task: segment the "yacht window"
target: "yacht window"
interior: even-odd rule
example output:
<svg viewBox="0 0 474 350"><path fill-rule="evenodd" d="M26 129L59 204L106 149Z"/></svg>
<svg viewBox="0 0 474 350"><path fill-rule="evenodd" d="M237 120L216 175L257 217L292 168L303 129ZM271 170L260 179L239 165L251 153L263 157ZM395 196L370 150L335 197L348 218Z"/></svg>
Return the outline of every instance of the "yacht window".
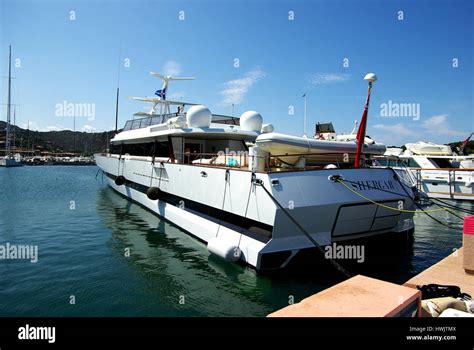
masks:
<svg viewBox="0 0 474 350"><path fill-rule="evenodd" d="M201 156L202 150L201 146L202 147L200 143L190 143L186 142L185 145L185 151L184 149L185 157L185 164L189 164L193 161L200 158Z"/></svg>
<svg viewBox="0 0 474 350"><path fill-rule="evenodd" d="M153 156L154 142L147 142L149 143L131 144L123 144L122 154L129 154L132 156L144 156L149 157ZM168 142L157 142L156 144L155 157L169 157L169 151ZM120 154L120 145L117 145L115 151L110 153L115 153Z"/></svg>
<svg viewBox="0 0 474 350"><path fill-rule="evenodd" d="M134 120L131 128L132 130L139 129L140 127L141 120L139 119L135 119L137 120Z"/></svg>
<svg viewBox="0 0 474 350"><path fill-rule="evenodd" d="M160 116L155 116L151 118L150 126L151 125L156 125L161 123L162 117Z"/></svg>
<svg viewBox="0 0 474 350"><path fill-rule="evenodd" d="M123 129L123 131L126 131L131 129L132 125L132 121L127 121Z"/></svg>
<svg viewBox="0 0 474 350"><path fill-rule="evenodd" d="M408 158L410 159L404 159L403 162L404 166L412 168L421 168L419 164L412 158Z"/></svg>
<svg viewBox="0 0 474 350"><path fill-rule="evenodd" d="M120 144L111 144L110 147L110 153L113 154L120 154L120 150L121 146Z"/></svg>
<svg viewBox="0 0 474 350"><path fill-rule="evenodd" d="M168 142L157 142L156 145L155 156L158 157L169 157L169 147Z"/></svg>
<svg viewBox="0 0 474 350"><path fill-rule="evenodd" d="M149 142L151 143L131 144L124 144L123 147L122 153L125 154L129 154L132 156L150 156L152 155L153 147L153 143Z"/></svg>
<svg viewBox="0 0 474 350"><path fill-rule="evenodd" d="M331 122L327 123L319 123L319 121L316 125L316 131L315 129L316 134L323 133L334 133L335 131L335 130L332 123Z"/></svg>
<svg viewBox="0 0 474 350"><path fill-rule="evenodd" d="M453 167L449 160L448 159L440 158L429 158L430 161L434 163L440 168L451 168Z"/></svg>
<svg viewBox="0 0 474 350"><path fill-rule="evenodd" d="M140 128L143 128L149 126L151 121L151 118L146 118L142 119L140 124Z"/></svg>

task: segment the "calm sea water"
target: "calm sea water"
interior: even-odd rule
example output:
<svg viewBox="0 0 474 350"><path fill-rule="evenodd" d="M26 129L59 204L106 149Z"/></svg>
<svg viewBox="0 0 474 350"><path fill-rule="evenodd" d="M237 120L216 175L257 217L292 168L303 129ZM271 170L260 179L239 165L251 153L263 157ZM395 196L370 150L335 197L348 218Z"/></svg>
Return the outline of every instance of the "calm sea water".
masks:
<svg viewBox="0 0 474 350"><path fill-rule="evenodd" d="M118 195L101 181L101 175L95 178L98 167L41 167L0 168L0 245L11 244L38 245L38 263L22 260L0 260L0 316L264 316L293 300L298 301L337 282L339 277L330 266L318 264L300 265L281 273L260 276L251 268L222 261L210 256L204 244L187 235L178 228L161 220L150 212ZM417 214L414 244L403 254L387 254L384 245L378 247L378 255L383 257L375 264L351 270L395 282L401 283L444 257L462 244L462 222L443 213L435 213L437 217L459 229L454 230L441 226L422 214ZM473 204L466 202L465 207L473 209Z"/></svg>

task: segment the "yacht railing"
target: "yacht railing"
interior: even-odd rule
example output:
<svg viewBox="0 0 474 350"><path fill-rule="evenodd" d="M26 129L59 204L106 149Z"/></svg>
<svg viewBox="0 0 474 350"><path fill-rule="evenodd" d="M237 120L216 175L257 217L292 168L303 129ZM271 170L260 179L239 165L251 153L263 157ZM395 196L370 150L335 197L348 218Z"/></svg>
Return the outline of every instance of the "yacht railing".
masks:
<svg viewBox="0 0 474 350"><path fill-rule="evenodd" d="M215 153L181 152L173 152L173 157L157 157L153 160L152 156L135 156L126 154L118 155L108 153L107 156L112 157L117 157L123 159L180 164L209 167L236 169L261 172L284 172L325 169L327 165L334 165L338 168L349 168L353 167L354 154L349 154L347 160L345 155L340 153L313 153L291 154L274 155L270 154L265 155L251 155L246 151L224 153L224 152ZM298 163L294 158L306 158L305 163ZM293 157L292 161L285 159L290 157Z"/></svg>
<svg viewBox="0 0 474 350"><path fill-rule="evenodd" d="M174 156L176 161L181 164L202 166L219 167L224 167L242 169L247 168L248 170L250 159L259 158L264 159L267 157L261 156L250 155L243 151L234 154L232 153L204 153L182 152L174 152Z"/></svg>
<svg viewBox="0 0 474 350"><path fill-rule="evenodd" d="M421 191L423 190L423 180L434 182L444 181L446 179L424 179L422 176L422 171L446 171L448 172L447 176L446 181L449 187L449 192L450 198L458 194L456 191L456 182L460 183L465 179L456 179L456 173L464 175L469 172L473 173L473 174L469 174L474 177L474 172L474 168L416 168L410 170L415 173L416 183L417 189Z"/></svg>
<svg viewBox="0 0 474 350"><path fill-rule="evenodd" d="M154 125L165 123L168 119L175 117L179 115L178 113L168 113L170 114L156 115L151 115L148 117L132 119L127 121L122 131L125 131L139 129Z"/></svg>
<svg viewBox="0 0 474 350"><path fill-rule="evenodd" d="M161 115L154 114L147 117L133 119L126 122L124 127L122 131L134 130L144 128L150 126L166 123L170 119L179 116L186 117L186 112L182 113L175 113L159 114ZM222 124L239 125L240 121L238 117L226 116L227 115L212 114L212 123Z"/></svg>
<svg viewBox="0 0 474 350"><path fill-rule="evenodd" d="M275 155L269 154L265 156L257 155L251 155L247 152L225 153L195 153L189 152L187 153L175 152L175 158L177 162L182 164L203 166L232 168L250 170L250 162L256 163L260 163L260 166L254 166L265 172L269 172L276 171L280 172L285 171L295 171L323 169L328 165L334 165L338 168L349 168L353 166L354 154L328 153L312 153ZM294 161L294 157L306 159L305 163L299 164ZM294 162L284 160L292 157Z"/></svg>

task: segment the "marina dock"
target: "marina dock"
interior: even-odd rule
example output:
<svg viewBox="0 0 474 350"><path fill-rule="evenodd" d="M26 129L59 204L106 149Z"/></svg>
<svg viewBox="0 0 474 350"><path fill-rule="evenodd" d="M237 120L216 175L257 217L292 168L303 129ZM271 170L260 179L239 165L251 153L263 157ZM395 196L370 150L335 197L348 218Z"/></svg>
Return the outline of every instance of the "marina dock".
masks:
<svg viewBox="0 0 474 350"><path fill-rule="evenodd" d="M455 285L460 287L461 291L474 297L474 275L466 273L463 268L463 248L460 248L445 258L404 283L404 286L414 288L418 285L425 285L431 283L445 285Z"/></svg>
<svg viewBox="0 0 474 350"><path fill-rule="evenodd" d="M413 311L412 316L420 317L420 309L421 293L416 287L429 284L452 285L457 286L465 293L474 295L474 274L466 273L463 266L463 248L460 248L442 260L405 282L402 286L360 275L354 277L304 299L299 303L287 306L268 315L268 317L387 317L408 316L408 312L402 310ZM414 302L418 303L418 312L413 312Z"/></svg>

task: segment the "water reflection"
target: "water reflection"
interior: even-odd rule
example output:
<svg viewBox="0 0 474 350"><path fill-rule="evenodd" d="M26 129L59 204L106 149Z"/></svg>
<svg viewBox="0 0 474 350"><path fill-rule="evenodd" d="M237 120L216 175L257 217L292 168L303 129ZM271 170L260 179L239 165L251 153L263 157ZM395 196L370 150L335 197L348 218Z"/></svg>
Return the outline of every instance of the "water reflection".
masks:
<svg viewBox="0 0 474 350"><path fill-rule="evenodd" d="M264 316L275 309L285 306L291 298L297 301L341 281L341 277L329 263L313 252L304 253L297 264L286 270L260 276L251 268L227 262L210 255L203 243L136 204L132 203L109 188L102 188L98 194L97 209L105 224L113 232L108 244L114 254L132 266L138 277L140 287L148 290L150 297L155 298L157 302L168 307L165 315L176 316L200 315L205 316ZM407 241L383 238L366 244L366 261L362 264L340 261L354 275L360 273L401 284L412 276L446 256L461 243L462 222L444 213L436 213L437 218L458 228L453 231L436 223L424 214L416 214L415 221L417 226L413 240ZM125 249L130 247L130 257L124 257ZM184 305L178 303L184 295ZM163 308L159 308L158 315L162 315Z"/></svg>
<svg viewBox="0 0 474 350"><path fill-rule="evenodd" d="M247 267L220 261L210 256L205 245L168 222L161 220L150 212L120 196L108 188L100 190L97 204L98 210L106 225L113 231L109 244L112 249L130 263L143 278L142 283L152 288L157 298L168 304L178 312L174 316L184 315L249 316L256 315L261 316L271 309L271 304L259 291L266 290L269 280L265 278L257 278L255 271ZM130 248L130 257L125 257L126 248ZM184 305L178 302L183 301L184 295Z"/></svg>

